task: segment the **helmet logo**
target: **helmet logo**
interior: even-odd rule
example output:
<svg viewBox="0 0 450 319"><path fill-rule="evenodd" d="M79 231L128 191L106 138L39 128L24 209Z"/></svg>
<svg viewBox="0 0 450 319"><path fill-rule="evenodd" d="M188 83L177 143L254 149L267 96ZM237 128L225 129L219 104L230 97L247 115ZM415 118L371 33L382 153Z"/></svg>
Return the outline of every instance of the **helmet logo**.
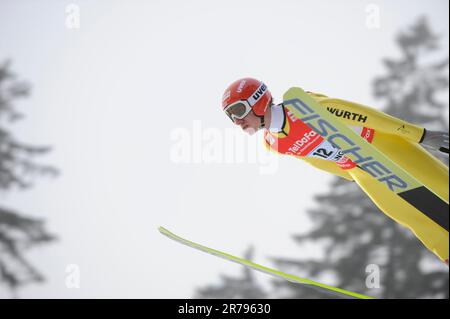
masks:
<svg viewBox="0 0 450 319"><path fill-rule="evenodd" d="M251 106L253 106L263 97L267 90L267 86L263 83L260 84L260 85L250 97L248 100Z"/></svg>
<svg viewBox="0 0 450 319"><path fill-rule="evenodd" d="M230 97L231 93L229 90L225 92L222 98L222 101L224 101Z"/></svg>
<svg viewBox="0 0 450 319"><path fill-rule="evenodd" d="M245 85L246 81L247 80L242 80L240 83L238 88L237 89L237 93L241 93Z"/></svg>
<svg viewBox="0 0 450 319"><path fill-rule="evenodd" d="M257 101L265 92L267 88L265 84L262 84L258 89L253 95L254 96L252 96L255 101Z"/></svg>

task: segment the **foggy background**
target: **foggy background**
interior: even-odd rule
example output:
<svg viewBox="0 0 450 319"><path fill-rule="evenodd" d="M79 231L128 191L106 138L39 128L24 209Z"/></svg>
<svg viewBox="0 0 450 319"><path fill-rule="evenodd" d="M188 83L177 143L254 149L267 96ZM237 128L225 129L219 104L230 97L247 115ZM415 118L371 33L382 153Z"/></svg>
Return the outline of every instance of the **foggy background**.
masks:
<svg viewBox="0 0 450 319"><path fill-rule="evenodd" d="M242 267L177 244L160 235L156 228L161 225L186 238L238 256L248 255L253 261L301 276L382 298L448 298L448 267L442 264L413 237L367 203L367 197L353 185L295 159L266 153L261 134L249 137L238 131L221 111L221 96L228 83L249 75L265 81L278 103L287 89L294 86L371 106L424 126L448 131L448 2L444 0L350 1L121 1L21 1L4 0L0 2L0 134L2 179L0 190L0 298L137 298L250 297L327 298L297 285L276 281L264 274L244 271ZM354 247L342 246L321 225L333 213ZM353 221L364 220L370 231L389 228L393 231L364 242L348 229ZM370 289L366 287L366 265L380 265L381 287ZM10 169L34 182L30 187L6 172ZM316 242L300 242L300 235L315 232ZM345 205L359 207L358 216L354 218ZM417 87L426 88L424 94L409 96ZM426 108L430 109L431 120L418 111ZM22 120L13 121L17 116L12 110L23 114ZM188 153L178 157L180 148ZM396 254L388 253L394 245ZM337 253L336 259L325 259Z"/></svg>

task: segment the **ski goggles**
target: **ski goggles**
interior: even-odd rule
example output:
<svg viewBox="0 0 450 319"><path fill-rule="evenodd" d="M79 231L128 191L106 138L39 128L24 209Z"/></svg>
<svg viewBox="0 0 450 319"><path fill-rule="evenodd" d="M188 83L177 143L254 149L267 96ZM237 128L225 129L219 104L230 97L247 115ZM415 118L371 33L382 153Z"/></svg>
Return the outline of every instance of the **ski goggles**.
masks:
<svg viewBox="0 0 450 319"><path fill-rule="evenodd" d="M224 110L227 115L234 123L236 119L242 119L249 114L252 108L265 93L267 89L266 85L262 82L259 87L254 92L251 97L246 100L240 100L233 103L227 106Z"/></svg>
<svg viewBox="0 0 450 319"><path fill-rule="evenodd" d="M249 114L252 109L251 105L250 104L247 100L242 100L231 104L227 106L224 110L228 117L234 122L238 119L242 119Z"/></svg>

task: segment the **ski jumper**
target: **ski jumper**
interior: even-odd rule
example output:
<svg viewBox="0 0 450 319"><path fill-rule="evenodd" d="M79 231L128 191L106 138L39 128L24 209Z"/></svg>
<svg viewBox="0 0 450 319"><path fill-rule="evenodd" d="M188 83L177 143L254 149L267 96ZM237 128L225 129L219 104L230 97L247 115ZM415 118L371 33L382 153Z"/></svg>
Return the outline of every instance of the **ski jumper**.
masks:
<svg viewBox="0 0 450 319"><path fill-rule="evenodd" d="M292 114L283 104L272 106L272 117L270 127L265 130L264 135L266 147L279 153L294 156L318 168L351 181L355 181L371 199L381 211L400 224L410 229L425 246L442 260L448 262L449 246L448 225L439 224L411 205L396 195L366 172L361 173L360 168L357 175L354 170L357 165L330 144L322 139L321 136ZM331 98L324 95L308 92L308 94L339 119L358 133L365 139L393 161L419 180L428 188L448 202L449 194L449 176L448 167L434 157L419 145L425 133L425 129L363 105L339 99Z"/></svg>

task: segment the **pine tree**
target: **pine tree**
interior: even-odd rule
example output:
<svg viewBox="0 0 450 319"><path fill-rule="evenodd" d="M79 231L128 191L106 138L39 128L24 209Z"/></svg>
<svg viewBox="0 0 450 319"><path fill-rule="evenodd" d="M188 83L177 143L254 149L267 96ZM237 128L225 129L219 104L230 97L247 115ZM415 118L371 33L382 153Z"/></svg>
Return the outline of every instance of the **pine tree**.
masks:
<svg viewBox="0 0 450 319"><path fill-rule="evenodd" d="M267 294L257 282L253 273L250 269L243 267L243 276L240 278L234 278L230 276L224 275L221 276L221 283L217 285L210 285L202 288L198 288L194 298L235 299L257 299L266 298ZM251 246L245 254L244 259L251 260L253 255L253 249Z"/></svg>
<svg viewBox="0 0 450 319"><path fill-rule="evenodd" d="M336 177L332 182L328 193L316 196L317 207L306 211L315 224L313 231L293 237L299 245L306 243L313 243L325 253L323 260L272 258L279 269L313 279L325 281L336 286L381 298L449 298L448 275L448 268L432 254L407 230L385 216L355 184ZM448 106L438 101L436 95L441 92L448 93L448 79L445 73L448 69L448 57L432 62L427 62L433 54L439 53L439 37L433 34L428 27L426 20L422 18L408 30L400 33L397 42L403 55L401 59L384 59L388 74L375 79L374 86L375 96L386 101L385 112L414 123L421 124L429 129L449 130L444 117L448 112ZM286 282L274 281L275 293L283 290L283 296L287 298L327 298L328 296L316 291L306 290L300 286ZM370 264L379 266L380 273L380 289L368 289L366 282ZM332 283L329 278L335 278Z"/></svg>
<svg viewBox="0 0 450 319"><path fill-rule="evenodd" d="M33 186L33 181L39 176L47 174L53 176L57 175L57 170L50 166L37 164L32 160L37 156L50 152L50 147L40 147L28 145L17 141L8 129L8 125L24 117L16 109L14 103L17 99L27 97L30 91L29 85L16 80L16 76L10 71L10 62L0 64L0 192L6 193L15 189L24 190ZM19 287L32 282L40 282L44 280L43 276L30 264L24 256L26 250L40 244L46 243L56 240L54 236L48 233L44 226L44 220L31 217L27 217L13 209L0 206L0 287L5 285L14 297Z"/></svg>

